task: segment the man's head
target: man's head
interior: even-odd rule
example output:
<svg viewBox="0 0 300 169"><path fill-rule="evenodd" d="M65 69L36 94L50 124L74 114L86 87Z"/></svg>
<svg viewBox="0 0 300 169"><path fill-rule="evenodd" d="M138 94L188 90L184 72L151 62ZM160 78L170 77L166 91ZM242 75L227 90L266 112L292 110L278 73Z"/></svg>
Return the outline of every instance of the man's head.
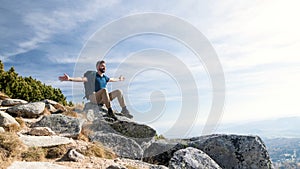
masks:
<svg viewBox="0 0 300 169"><path fill-rule="evenodd" d="M102 72L100 73L105 73L106 67L105 61L103 60L99 61L96 63L97 72L98 71Z"/></svg>

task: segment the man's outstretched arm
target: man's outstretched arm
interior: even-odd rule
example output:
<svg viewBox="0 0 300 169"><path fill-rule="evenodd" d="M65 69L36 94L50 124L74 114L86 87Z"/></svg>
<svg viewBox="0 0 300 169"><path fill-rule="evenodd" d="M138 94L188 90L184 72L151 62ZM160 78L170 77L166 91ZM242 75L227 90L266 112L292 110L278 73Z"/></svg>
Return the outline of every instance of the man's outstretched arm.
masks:
<svg viewBox="0 0 300 169"><path fill-rule="evenodd" d="M110 77L109 82L113 82L124 81L125 79L125 77L121 75L119 78L111 78Z"/></svg>
<svg viewBox="0 0 300 169"><path fill-rule="evenodd" d="M88 81L86 77L69 77L69 75L65 73L64 76L60 76L58 77L60 81L67 81L82 82L87 82Z"/></svg>

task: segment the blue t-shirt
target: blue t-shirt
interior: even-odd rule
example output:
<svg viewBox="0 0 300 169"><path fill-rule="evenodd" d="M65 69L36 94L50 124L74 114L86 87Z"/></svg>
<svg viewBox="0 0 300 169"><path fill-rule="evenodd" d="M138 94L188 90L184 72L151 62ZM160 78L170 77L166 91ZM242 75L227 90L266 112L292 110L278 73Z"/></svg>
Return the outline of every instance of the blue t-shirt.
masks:
<svg viewBox="0 0 300 169"><path fill-rule="evenodd" d="M95 92L99 91L101 89L106 88L107 82L108 82L110 78L105 75L102 76L102 77L97 73L96 72L95 87Z"/></svg>

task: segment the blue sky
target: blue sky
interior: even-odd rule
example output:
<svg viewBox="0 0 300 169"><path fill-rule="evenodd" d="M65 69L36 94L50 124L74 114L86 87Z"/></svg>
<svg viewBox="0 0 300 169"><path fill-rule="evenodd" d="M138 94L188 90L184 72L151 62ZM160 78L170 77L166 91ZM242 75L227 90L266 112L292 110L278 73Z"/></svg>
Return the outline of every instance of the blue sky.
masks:
<svg viewBox="0 0 300 169"><path fill-rule="evenodd" d="M4 62L6 70L13 66L21 76L31 76L49 85L60 88L70 101L81 102L83 95L83 84L74 84L66 82L59 82L56 78L64 73L72 75L81 75L85 69L95 69L93 61L105 53L94 53L86 48L88 43L100 48L118 35L118 31L124 31L122 26L112 34L108 34L105 38L97 39L96 34L106 26L124 17L150 12L171 15L187 22L199 30L211 44L217 54L224 73L226 88L226 101L219 124L234 122L249 121L299 115L300 77L300 38L298 18L300 13L297 8L300 4L297 0L278 1L261 1L257 0L249 1L226 0L221 2L188 0L189 1L121 1L117 0L103 1L25 1L2 1L0 9L0 59ZM163 35L155 34L142 34L125 39L119 43L106 54L105 58L108 68L107 75L112 77L121 74L128 77L131 71L136 74L122 83L114 83L109 85L109 89L121 88L126 96L129 106L139 121L147 123L157 129L160 133L173 136L177 133L168 133L169 129L189 123L184 121L180 115L195 111L197 117L191 122L189 132L184 133L188 135L200 135L209 113L212 102L212 87L210 75L205 66L204 62L198 59L193 52L179 41ZM189 109L182 110L182 94L188 94ZM159 18L155 20L145 21L145 24L153 23L159 25ZM85 51L91 57L87 60L82 59ZM192 81L185 81L187 75L191 75ZM118 105L114 101L114 108L119 109ZM149 51L156 56L148 56ZM141 70L144 64L146 69ZM183 120L180 124L175 122ZM162 65L158 65L158 59Z"/></svg>

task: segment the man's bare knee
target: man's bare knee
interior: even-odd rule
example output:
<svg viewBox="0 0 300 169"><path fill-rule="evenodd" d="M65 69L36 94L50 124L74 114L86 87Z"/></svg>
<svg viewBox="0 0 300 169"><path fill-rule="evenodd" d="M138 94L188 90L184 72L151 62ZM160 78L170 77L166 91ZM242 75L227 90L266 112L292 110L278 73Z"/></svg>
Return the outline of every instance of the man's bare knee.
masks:
<svg viewBox="0 0 300 169"><path fill-rule="evenodd" d="M106 88L100 89L99 92L103 93L101 92L105 93L108 93L108 90Z"/></svg>
<svg viewBox="0 0 300 169"><path fill-rule="evenodd" d="M118 89L116 91L118 95L123 95L123 94L122 90Z"/></svg>

